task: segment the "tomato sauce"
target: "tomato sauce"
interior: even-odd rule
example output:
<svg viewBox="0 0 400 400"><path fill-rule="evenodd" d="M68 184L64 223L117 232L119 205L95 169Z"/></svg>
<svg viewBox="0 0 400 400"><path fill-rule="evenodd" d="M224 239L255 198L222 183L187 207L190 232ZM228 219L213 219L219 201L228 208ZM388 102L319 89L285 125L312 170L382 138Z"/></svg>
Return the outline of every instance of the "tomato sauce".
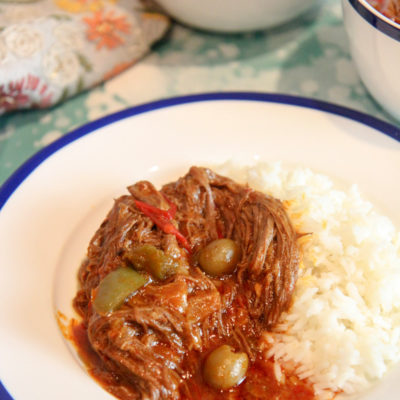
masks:
<svg viewBox="0 0 400 400"><path fill-rule="evenodd" d="M183 381L181 400L215 400L219 399L236 400L244 399L249 400L315 400L315 395L311 383L298 378L295 374L282 370L280 379L278 381L275 371L274 359L264 359L260 354L249 368L245 379L237 386L228 390L217 390L212 388L205 383L202 376L202 365L207 354L199 355L198 363L199 367L194 375ZM86 366L89 373L99 384L112 394L123 399L137 399L134 397L135 389L124 377L114 375L106 370L104 363L92 348L84 325L73 320L70 326L70 333L69 338L75 346L81 359ZM127 392L131 393L133 397L127 397Z"/></svg>

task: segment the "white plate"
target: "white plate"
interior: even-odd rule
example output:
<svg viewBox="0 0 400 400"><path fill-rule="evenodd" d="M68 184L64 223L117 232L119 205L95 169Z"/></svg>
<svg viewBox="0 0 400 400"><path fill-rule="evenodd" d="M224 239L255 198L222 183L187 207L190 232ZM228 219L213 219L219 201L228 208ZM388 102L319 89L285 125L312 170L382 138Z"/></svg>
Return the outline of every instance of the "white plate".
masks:
<svg viewBox="0 0 400 400"><path fill-rule="evenodd" d="M15 400L114 399L88 376L64 341L55 319L56 309L72 317L71 303L76 287L76 273L90 238L111 205L113 197L125 192L126 186L140 179L149 179L158 184L175 179L193 164L201 165L224 161L233 157L249 162L255 159L275 160L306 165L349 183L357 182L362 191L400 226L400 130L360 113L324 103L286 96L242 93L191 96L161 101L124 111L90 124L62 138L36 155L11 177L0 191L0 379ZM396 400L400 391L400 368L395 369L374 391L362 397L371 400ZM0 390L0 400L10 399L8 394Z"/></svg>

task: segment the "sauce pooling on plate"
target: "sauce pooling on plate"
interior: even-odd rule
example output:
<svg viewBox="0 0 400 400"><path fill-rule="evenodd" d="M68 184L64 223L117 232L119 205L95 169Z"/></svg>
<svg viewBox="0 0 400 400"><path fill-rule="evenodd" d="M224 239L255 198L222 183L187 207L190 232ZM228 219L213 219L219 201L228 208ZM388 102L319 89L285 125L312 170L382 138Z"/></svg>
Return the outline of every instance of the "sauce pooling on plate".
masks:
<svg viewBox="0 0 400 400"><path fill-rule="evenodd" d="M83 320L72 326L73 337L79 352L93 375L109 391L121 399L215 399L223 397L230 399L314 399L311 385L284 371L273 360L265 358L263 333L274 327L283 311L289 310L297 278L300 254L297 244L298 236L280 201L215 173L209 169L193 167L185 176L156 190L150 182L142 181L128 187L129 194L119 198L90 242L86 258L79 271L80 288L73 303Z"/></svg>

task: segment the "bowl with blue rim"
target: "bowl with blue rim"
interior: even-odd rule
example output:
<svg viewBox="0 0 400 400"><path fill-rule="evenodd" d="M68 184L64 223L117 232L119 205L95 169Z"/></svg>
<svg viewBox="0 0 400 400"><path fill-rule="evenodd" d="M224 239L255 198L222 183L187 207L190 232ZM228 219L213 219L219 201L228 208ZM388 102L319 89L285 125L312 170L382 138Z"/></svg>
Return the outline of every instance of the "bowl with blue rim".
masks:
<svg viewBox="0 0 400 400"><path fill-rule="evenodd" d="M348 37L353 60L357 67L361 79L368 90L378 103L400 122L400 0L342 0L344 22Z"/></svg>

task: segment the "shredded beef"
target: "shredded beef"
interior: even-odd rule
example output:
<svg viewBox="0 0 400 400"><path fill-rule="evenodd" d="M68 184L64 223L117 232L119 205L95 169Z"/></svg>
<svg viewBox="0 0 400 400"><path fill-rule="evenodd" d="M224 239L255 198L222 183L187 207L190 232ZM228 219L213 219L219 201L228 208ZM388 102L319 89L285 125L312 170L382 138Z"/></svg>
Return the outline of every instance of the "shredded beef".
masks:
<svg viewBox="0 0 400 400"><path fill-rule="evenodd" d="M197 375L205 354L218 343L229 343L248 354L250 361L254 361L257 354L257 341L262 330L268 330L276 323L281 313L289 308L297 276L299 253L296 243L297 235L280 201L217 174L209 169L192 167L188 173L177 181L166 185L158 192L150 182L138 182L128 188L130 194L120 197L90 242L86 259L79 271L80 289L74 301L75 307L83 317L90 344L100 357L102 374L108 374L108 389L122 399L187 399L196 398L190 381ZM93 293L100 282L107 274L128 262L127 255L133 247L149 243L179 260L179 267L175 274L164 280L154 280L140 289L117 310L106 315L98 315L90 304ZM230 238L240 246L241 258L232 275L217 278L208 276L198 266L196 259L198 251L217 238ZM174 234L165 232L137 208L135 201L143 202L163 210L168 210L172 204L176 206L173 224L190 244L191 253L182 247Z"/></svg>

